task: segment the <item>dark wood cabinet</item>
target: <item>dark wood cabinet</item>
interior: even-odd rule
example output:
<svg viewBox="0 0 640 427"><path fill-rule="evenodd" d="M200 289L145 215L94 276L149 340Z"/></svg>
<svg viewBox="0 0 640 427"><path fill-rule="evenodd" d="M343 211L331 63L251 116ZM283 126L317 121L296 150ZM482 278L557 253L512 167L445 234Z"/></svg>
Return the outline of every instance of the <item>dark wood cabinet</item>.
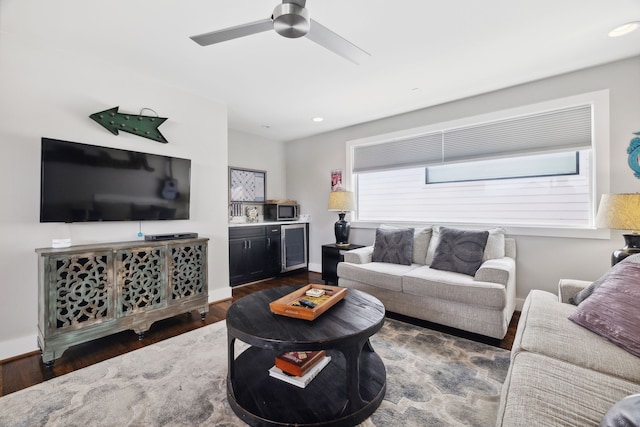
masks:
<svg viewBox="0 0 640 427"><path fill-rule="evenodd" d="M322 280L327 284L338 284L337 267L337 263L344 261L343 252L365 247L362 245L349 244L348 246L338 246L335 244L327 244L322 246Z"/></svg>
<svg viewBox="0 0 640 427"><path fill-rule="evenodd" d="M272 277L278 275L281 270L281 225L272 225L270 226L266 226L266 269L267 277Z"/></svg>
<svg viewBox="0 0 640 427"><path fill-rule="evenodd" d="M229 273L231 286L258 280L267 277L267 242L266 227L262 226L246 227L230 228L229 233Z"/></svg>
<svg viewBox="0 0 640 427"><path fill-rule="evenodd" d="M304 223L287 224L283 223L274 224L235 226L229 227L229 267L230 285L234 286L272 277L296 269L307 268L308 238L308 224Z"/></svg>

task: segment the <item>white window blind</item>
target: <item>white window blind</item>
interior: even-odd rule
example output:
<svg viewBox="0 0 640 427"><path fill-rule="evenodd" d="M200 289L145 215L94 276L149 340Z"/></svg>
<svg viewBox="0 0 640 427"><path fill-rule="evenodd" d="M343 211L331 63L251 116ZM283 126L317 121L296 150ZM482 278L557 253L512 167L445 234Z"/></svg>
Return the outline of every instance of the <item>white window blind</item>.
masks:
<svg viewBox="0 0 640 427"><path fill-rule="evenodd" d="M592 110L590 105L567 108L457 128L385 142L355 147L353 155L353 173L359 173L402 168L493 157L518 156L528 153L536 153L561 150L578 150L591 148L592 138Z"/></svg>

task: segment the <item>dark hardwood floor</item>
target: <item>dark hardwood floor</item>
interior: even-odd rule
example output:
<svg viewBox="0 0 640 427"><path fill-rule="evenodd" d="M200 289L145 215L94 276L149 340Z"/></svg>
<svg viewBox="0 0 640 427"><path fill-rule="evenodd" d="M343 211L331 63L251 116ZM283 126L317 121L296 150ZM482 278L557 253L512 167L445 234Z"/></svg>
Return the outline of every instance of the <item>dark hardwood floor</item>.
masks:
<svg viewBox="0 0 640 427"><path fill-rule="evenodd" d="M153 324L142 340L138 340L137 334L132 331L125 331L103 338L71 347L57 360L51 369L42 364L39 351L0 362L0 391L2 396L105 360L155 343L191 330L224 320L229 306L236 300L255 291L278 286L312 283L322 283L320 274L311 272L303 272L243 286L232 288L232 299L211 304L205 320L201 320L199 313L193 312L180 315ZM510 350L515 336L515 331L520 312L515 312L506 337L501 341L495 340L469 333L390 313L388 317L394 318L493 345Z"/></svg>

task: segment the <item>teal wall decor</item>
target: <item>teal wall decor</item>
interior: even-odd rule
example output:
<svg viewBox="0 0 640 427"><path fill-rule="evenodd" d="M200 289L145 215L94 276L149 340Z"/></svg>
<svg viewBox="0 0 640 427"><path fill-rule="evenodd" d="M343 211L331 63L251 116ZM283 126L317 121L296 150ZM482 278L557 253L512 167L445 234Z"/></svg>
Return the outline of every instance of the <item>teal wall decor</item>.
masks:
<svg viewBox="0 0 640 427"><path fill-rule="evenodd" d="M168 119L167 118L152 116L126 114L118 113L118 106L107 110L92 114L89 117L104 127L116 136L121 131L128 132L139 136L163 143L169 143L157 128L161 124Z"/></svg>
<svg viewBox="0 0 640 427"><path fill-rule="evenodd" d="M634 172L634 176L640 179L640 163L639 165L640 157L640 132L635 132L636 137L632 138L628 147L627 152L629 156L628 159L628 163L630 167Z"/></svg>

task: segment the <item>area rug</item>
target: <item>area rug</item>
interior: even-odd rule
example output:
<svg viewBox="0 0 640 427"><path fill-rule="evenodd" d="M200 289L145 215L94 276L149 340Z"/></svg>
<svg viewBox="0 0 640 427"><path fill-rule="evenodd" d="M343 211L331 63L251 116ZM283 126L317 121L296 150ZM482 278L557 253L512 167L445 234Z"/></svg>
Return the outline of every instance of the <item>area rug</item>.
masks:
<svg viewBox="0 0 640 427"><path fill-rule="evenodd" d="M233 413L226 399L227 339L225 322L219 322L62 376L0 398L0 426L242 426L246 425ZM501 385L505 379L509 363L508 351L387 318L382 330L371 338L372 345L383 360L387 370L387 392L384 400L376 412L362 423L362 427L404 426L492 426L495 422Z"/></svg>

